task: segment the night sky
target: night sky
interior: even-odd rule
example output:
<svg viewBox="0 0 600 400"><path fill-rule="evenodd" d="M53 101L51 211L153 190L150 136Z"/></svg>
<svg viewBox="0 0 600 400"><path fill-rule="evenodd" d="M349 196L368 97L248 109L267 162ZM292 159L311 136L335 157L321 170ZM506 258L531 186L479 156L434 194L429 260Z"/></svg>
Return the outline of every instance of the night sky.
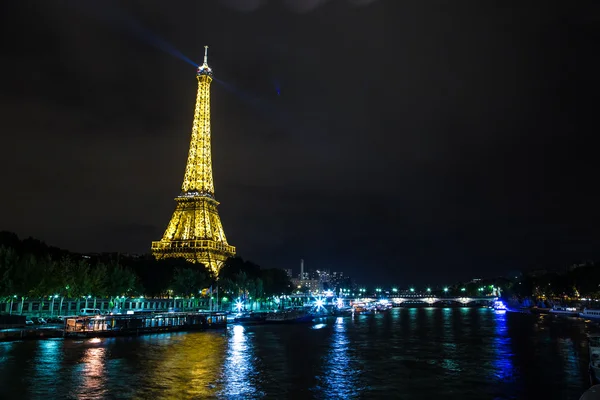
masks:
<svg viewBox="0 0 600 400"><path fill-rule="evenodd" d="M215 74L212 90L213 167L219 211L228 239L242 257L267 267L298 268L302 257L307 268L341 270L364 283L395 282L401 286L435 284L504 274L511 269L557 267L592 259L600 261L600 206L598 146L592 144L598 132L600 13L599 1L545 2L503 1L306 0L152 1L103 2L14 0L1 2L0 23L3 44L0 56L1 169L0 229L41 239L52 245L83 252L118 251L146 254L152 240L160 239L174 209L185 169L197 86L194 67L183 59L201 62L205 43L209 46L209 63Z"/></svg>

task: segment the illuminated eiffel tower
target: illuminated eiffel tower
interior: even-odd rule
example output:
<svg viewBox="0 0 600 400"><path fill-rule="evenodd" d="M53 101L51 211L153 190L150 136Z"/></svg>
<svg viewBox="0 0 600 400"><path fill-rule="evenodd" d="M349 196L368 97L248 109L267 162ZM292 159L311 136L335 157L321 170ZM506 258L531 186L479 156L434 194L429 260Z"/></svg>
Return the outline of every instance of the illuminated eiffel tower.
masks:
<svg viewBox="0 0 600 400"><path fill-rule="evenodd" d="M158 259L173 257L183 257L189 261L202 263L217 275L225 259L235 255L235 247L228 244L217 210L218 203L214 197L214 191L211 155L210 98L210 87L213 73L207 62L207 52L208 46L205 46L204 63L198 67L196 76L198 81L198 86L190 148L181 193L175 200L177 204L171 219L161 240L152 242L152 254Z"/></svg>

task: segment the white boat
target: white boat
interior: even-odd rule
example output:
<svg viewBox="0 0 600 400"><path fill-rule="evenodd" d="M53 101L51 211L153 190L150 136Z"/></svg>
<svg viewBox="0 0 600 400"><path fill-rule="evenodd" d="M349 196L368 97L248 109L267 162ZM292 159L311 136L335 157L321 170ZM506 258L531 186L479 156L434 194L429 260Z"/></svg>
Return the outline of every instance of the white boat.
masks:
<svg viewBox="0 0 600 400"><path fill-rule="evenodd" d="M577 308L573 307L568 307L556 306L549 310L549 314L568 316L575 316L575 317L579 315Z"/></svg>
<svg viewBox="0 0 600 400"><path fill-rule="evenodd" d="M582 311L584 312L579 313L579 316L586 319L600 319L600 310L594 309L588 309L586 308Z"/></svg>
<svg viewBox="0 0 600 400"><path fill-rule="evenodd" d="M590 334L588 337L589 359L590 359L589 366L590 380L592 385L600 384L600 334Z"/></svg>
<svg viewBox="0 0 600 400"><path fill-rule="evenodd" d="M502 300L496 300L490 307L497 311L505 312L508 309Z"/></svg>

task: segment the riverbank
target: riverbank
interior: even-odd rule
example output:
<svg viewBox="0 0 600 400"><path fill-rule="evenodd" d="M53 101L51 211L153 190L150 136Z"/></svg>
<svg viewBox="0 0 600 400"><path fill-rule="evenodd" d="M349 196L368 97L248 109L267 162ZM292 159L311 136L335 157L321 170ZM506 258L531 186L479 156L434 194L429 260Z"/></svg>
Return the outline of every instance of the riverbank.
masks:
<svg viewBox="0 0 600 400"><path fill-rule="evenodd" d="M56 338L62 338L64 335L64 327L60 324L50 324L52 325L29 327L18 327L14 328L0 329L0 342L14 341L19 340L34 340Z"/></svg>
<svg viewBox="0 0 600 400"><path fill-rule="evenodd" d="M118 315L72 316L64 318L64 322L60 324L29 325L24 327L14 327L0 330L0 342L34 339L65 338L132 336L153 333L185 331L194 331L223 328L227 327L227 315L223 313L209 313L191 312L185 313L163 312L161 313L146 313Z"/></svg>

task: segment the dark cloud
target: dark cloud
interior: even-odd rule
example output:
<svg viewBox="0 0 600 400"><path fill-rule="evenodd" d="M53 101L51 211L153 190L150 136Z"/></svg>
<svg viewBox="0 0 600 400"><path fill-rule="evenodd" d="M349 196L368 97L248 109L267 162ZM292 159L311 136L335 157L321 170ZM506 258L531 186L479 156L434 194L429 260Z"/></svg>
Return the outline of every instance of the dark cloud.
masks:
<svg viewBox="0 0 600 400"><path fill-rule="evenodd" d="M186 161L196 89L193 62L201 60L204 44L210 44L209 59L216 78L212 88L213 157L216 193L226 234L242 256L267 266L296 267L302 257L310 267L342 270L362 280L423 284L501 273L519 267L557 266L599 256L597 169L593 134L597 131L596 106L600 6L591 1L540 7L520 2L497 4L483 2L317 1L279 1L165 2L149 0L124 2L3 2L0 28L6 44L0 59L2 86L0 105L2 121L0 227L78 251L144 252L161 236L175 205Z"/></svg>
<svg viewBox="0 0 600 400"><path fill-rule="evenodd" d="M305 13L316 10L318 8L332 1L333 0L271 0L270 3L275 4L281 3L289 10L299 13ZM221 0L221 4L222 4L232 9L243 12L251 12L259 9L268 3L268 0ZM347 0L348 3L357 6L365 6L377 1L375 0Z"/></svg>
<svg viewBox="0 0 600 400"><path fill-rule="evenodd" d="M247 12L254 11L258 9L267 2L264 0L221 0L222 4L238 11Z"/></svg>

